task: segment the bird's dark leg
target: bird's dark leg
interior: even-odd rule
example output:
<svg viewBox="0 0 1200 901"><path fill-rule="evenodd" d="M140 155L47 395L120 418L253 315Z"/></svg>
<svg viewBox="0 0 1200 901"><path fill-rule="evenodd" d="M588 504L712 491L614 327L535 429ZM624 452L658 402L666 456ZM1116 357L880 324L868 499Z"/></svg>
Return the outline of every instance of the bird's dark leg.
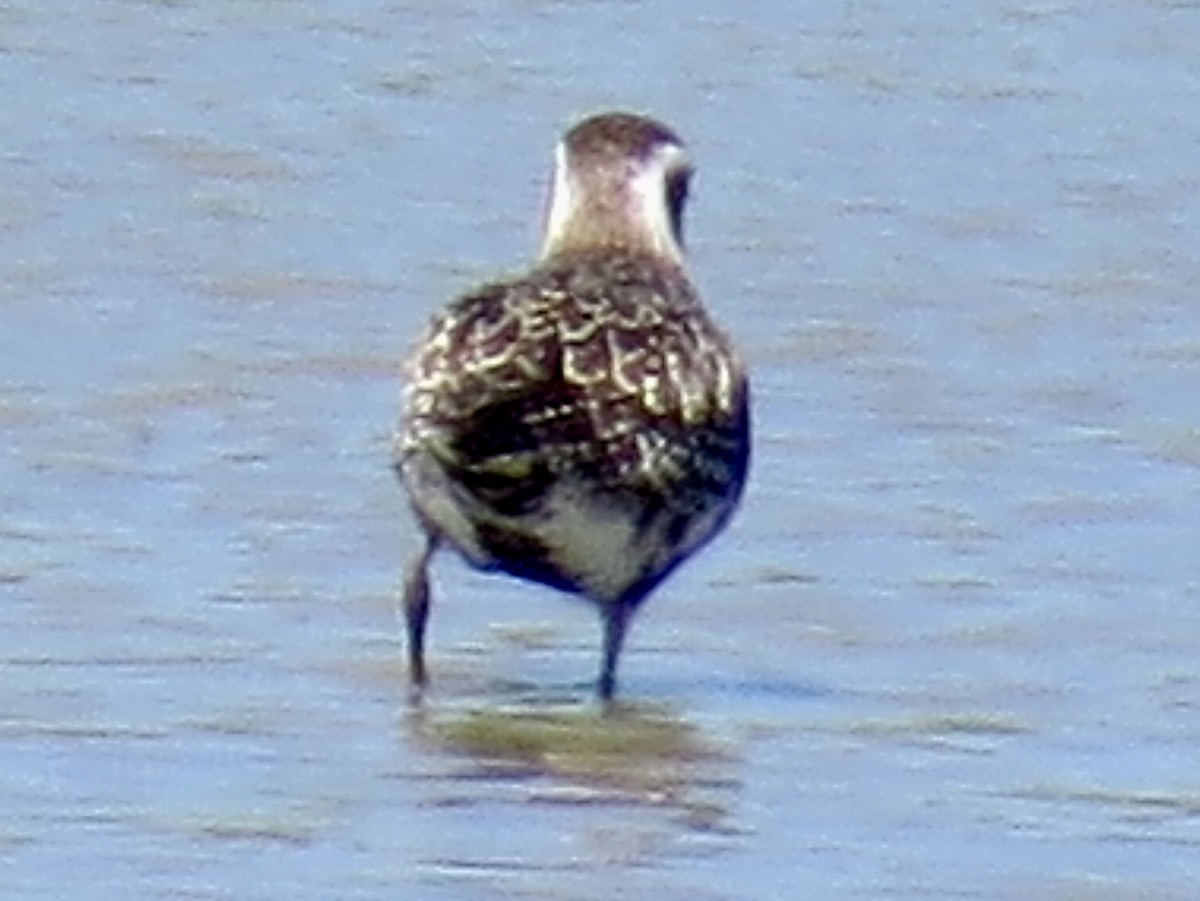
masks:
<svg viewBox="0 0 1200 901"><path fill-rule="evenodd" d="M604 638L602 664L597 687L598 696L605 704L613 700L616 687L616 671L618 660L633 607L622 598L609 604L603 611L604 621Z"/></svg>
<svg viewBox="0 0 1200 901"><path fill-rule="evenodd" d="M423 688L427 683L427 674L424 661L424 636L429 610L430 597L428 573L428 564L439 543L437 533L430 533L427 538L424 547L412 564L405 580L403 600L407 631L410 680L418 688Z"/></svg>

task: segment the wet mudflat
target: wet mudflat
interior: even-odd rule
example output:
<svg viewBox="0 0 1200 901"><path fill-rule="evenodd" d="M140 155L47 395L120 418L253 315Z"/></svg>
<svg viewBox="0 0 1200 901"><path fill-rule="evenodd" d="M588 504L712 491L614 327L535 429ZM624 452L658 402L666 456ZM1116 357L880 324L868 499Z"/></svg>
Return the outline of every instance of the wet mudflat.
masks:
<svg viewBox="0 0 1200 901"><path fill-rule="evenodd" d="M1194 167L1200 129L1200 6L1183 2L684 4L652 16L638 3L97 2L0 4L3 158L0 229L0 896L18 898L612 898L929 898L1188 898L1200 878L1200 412L1200 180ZM606 723L589 700L600 629L584 604L441 561L430 641L434 691L421 708L409 705L395 610L397 580L416 539L386 462L402 357L429 312L450 295L532 254L553 136L576 115L616 104L659 114L691 141L700 169L689 236L696 279L753 364L757 460L745 507L730 532L654 597L635 626L624 663L624 706Z"/></svg>

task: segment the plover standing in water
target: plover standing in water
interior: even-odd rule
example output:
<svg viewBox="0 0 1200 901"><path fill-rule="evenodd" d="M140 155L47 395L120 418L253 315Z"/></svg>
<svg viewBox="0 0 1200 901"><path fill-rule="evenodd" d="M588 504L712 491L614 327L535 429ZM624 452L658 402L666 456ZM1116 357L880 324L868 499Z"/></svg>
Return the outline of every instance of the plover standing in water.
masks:
<svg viewBox="0 0 1200 901"><path fill-rule="evenodd" d="M605 628L598 694L607 701L614 693L617 662L631 617L657 584L721 530L738 504L749 464L749 382L728 339L709 317L684 269L682 221L692 167L682 142L670 129L652 119L618 112L587 118L568 131L559 145L540 259L527 275L483 286L454 301L434 319L408 366L407 410L396 440L395 464L426 538L406 577L404 595L411 676L417 686L425 685L424 637L430 604L428 565L437 548L448 545L479 569L499 571L585 596L598 607Z"/></svg>

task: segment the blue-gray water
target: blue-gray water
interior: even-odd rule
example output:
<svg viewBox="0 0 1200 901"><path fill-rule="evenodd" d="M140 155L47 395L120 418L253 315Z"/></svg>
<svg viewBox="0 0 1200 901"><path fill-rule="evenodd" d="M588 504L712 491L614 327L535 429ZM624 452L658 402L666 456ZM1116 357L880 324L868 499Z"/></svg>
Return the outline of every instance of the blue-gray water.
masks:
<svg viewBox="0 0 1200 901"><path fill-rule="evenodd" d="M627 898L1187 898L1200 880L1200 3L1143 0L970 2L304 2L300 0L0 2L0 804L0 897L24 899ZM689 234L695 277L754 367L757 447L753 483L734 527L654 598L631 633L622 688L647 719L668 722L707 750L633 762L663 772L625 781L555 762L495 760L429 724L588 707L599 629L585 605L441 561L430 642L435 689L423 713L408 707L395 609L397 579L416 538L386 463L402 358L429 313L457 291L531 257L553 141L574 116L616 104L661 115L689 139L700 168Z"/></svg>

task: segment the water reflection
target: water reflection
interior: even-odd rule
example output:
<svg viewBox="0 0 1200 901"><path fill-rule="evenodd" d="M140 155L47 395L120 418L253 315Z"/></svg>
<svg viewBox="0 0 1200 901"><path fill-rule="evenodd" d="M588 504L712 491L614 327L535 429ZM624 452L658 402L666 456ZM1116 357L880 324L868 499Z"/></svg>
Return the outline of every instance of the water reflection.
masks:
<svg viewBox="0 0 1200 901"><path fill-rule="evenodd" d="M448 707L420 704L405 719L407 738L430 754L446 755L452 766L440 777L428 803L462 809L468 817L473 809L494 820L505 818L493 808L498 802L529 815L539 809L556 811L554 817L570 816L569 811L640 810L654 817L586 814L577 826L585 850L577 850L574 865L666 861L688 849L687 857L728 852L741 830L736 821L740 764L732 745L714 740L666 705L619 701L610 706L564 702L541 690L536 696L497 684L489 697ZM510 867L516 864L460 852L454 858L437 860L437 867ZM563 690L586 698L587 687Z"/></svg>

